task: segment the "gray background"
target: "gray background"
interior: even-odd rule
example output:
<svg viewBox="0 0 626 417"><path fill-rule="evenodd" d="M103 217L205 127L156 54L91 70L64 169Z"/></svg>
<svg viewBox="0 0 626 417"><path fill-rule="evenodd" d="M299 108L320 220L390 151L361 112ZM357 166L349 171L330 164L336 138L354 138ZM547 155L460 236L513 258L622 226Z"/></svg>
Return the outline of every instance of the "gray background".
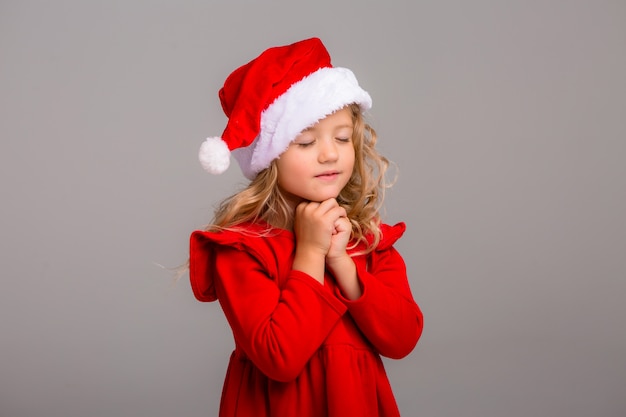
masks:
<svg viewBox="0 0 626 417"><path fill-rule="evenodd" d="M175 266L186 260L189 233L207 222L216 203L245 182L236 166L219 178L203 172L195 156L205 136L221 134L225 122L216 95L226 75L265 48L317 35L325 41L336 65L350 67L375 100L370 119L380 134L380 149L398 165L399 180L387 197L386 222L407 221L410 231L398 246L408 263L413 291L425 314L425 330L420 344L406 360L385 362L404 416L626 416L626 75L626 3L622 1L472 1L356 2L350 4L183 1L0 1L0 171L1 175L0 408L1 417L215 416L232 338L218 305L195 302L186 277L174 285L170 273L156 265Z"/></svg>

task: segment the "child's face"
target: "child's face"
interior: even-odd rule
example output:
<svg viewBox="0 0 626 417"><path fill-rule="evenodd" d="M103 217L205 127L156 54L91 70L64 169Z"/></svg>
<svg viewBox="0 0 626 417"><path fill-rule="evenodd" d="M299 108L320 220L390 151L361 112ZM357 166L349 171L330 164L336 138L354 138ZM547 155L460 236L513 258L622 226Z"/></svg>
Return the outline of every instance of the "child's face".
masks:
<svg viewBox="0 0 626 417"><path fill-rule="evenodd" d="M351 110L347 107L326 117L310 128L306 129L297 136L287 149L276 161L278 170L278 185L288 200L294 207L301 201L314 201L319 202L332 198L336 198L350 179L354 168L355 156L354 146L352 141L353 125Z"/></svg>

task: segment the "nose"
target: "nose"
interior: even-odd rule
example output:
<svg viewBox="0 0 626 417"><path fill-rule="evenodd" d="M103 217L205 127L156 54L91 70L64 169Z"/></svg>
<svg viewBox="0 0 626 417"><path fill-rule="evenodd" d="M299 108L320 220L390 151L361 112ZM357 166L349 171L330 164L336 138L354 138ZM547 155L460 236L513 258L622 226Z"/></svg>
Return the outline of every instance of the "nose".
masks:
<svg viewBox="0 0 626 417"><path fill-rule="evenodd" d="M320 145L318 159L320 163L335 162L338 158L338 154L337 145L332 138L326 138L323 140L319 141Z"/></svg>

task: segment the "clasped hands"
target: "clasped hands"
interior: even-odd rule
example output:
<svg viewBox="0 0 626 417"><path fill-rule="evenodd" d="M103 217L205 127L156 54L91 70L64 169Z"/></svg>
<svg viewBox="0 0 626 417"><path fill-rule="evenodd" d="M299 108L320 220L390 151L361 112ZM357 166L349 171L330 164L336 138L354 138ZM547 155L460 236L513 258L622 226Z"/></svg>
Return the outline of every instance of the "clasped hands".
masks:
<svg viewBox="0 0 626 417"><path fill-rule="evenodd" d="M332 272L343 293L349 298L353 299L357 298L362 294L357 279L355 266L346 249L351 235L351 224L347 216L346 210L337 203L336 199L332 198L321 202L302 202L295 208L294 227L294 232L296 239L296 252L292 269L304 271L323 285L325 266Z"/></svg>

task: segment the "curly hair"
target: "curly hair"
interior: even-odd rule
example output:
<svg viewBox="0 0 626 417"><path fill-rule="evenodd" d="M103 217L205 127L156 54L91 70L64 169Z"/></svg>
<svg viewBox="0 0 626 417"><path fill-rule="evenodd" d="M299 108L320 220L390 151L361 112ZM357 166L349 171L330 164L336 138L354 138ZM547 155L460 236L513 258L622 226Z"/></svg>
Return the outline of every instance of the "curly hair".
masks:
<svg viewBox="0 0 626 417"><path fill-rule="evenodd" d="M362 243L366 249L358 253L367 253L373 250L380 240L380 221L379 210L383 203L385 190L389 186L385 182L385 174L390 162L376 150L377 135L375 131L365 120L358 105L352 104L347 106L351 111L354 128L352 138L355 155L355 162L353 172L348 182L337 197L337 201L346 211L352 225L350 249ZM273 227L285 228L293 222L293 212L277 184L278 172L275 160L269 167L262 171L251 181L247 187L222 201L215 212L213 222L204 229L214 231L226 229L235 229L243 223L264 221Z"/></svg>

